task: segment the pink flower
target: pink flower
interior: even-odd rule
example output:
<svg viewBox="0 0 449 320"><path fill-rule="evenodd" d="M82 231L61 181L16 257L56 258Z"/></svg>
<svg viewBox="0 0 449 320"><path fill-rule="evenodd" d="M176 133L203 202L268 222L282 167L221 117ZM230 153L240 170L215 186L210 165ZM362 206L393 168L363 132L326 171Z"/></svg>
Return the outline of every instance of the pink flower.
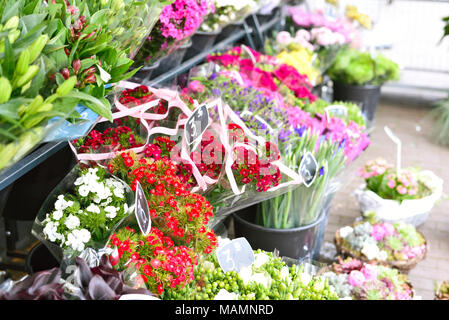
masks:
<svg viewBox="0 0 449 320"><path fill-rule="evenodd" d="M396 186L396 182L393 180L389 180L387 184L389 188L394 188Z"/></svg>
<svg viewBox="0 0 449 320"><path fill-rule="evenodd" d="M398 186L397 189L398 193L403 195L407 193L407 188L406 188L402 186Z"/></svg>
<svg viewBox="0 0 449 320"><path fill-rule="evenodd" d="M188 88L193 91L196 92L204 92L205 88L205 86L199 81L193 81L189 83Z"/></svg>
<svg viewBox="0 0 449 320"><path fill-rule="evenodd" d="M299 42L301 40L307 41L307 42L311 40L311 35L308 31L304 29L301 29L297 31L295 35L295 40Z"/></svg>
<svg viewBox="0 0 449 320"><path fill-rule="evenodd" d="M368 264L366 264L361 270L364 276L366 281L369 281L377 279L377 270L375 266Z"/></svg>
<svg viewBox="0 0 449 320"><path fill-rule="evenodd" d="M388 236L396 234L396 231L392 223L385 222L381 224L383 225L382 226L385 231L385 236Z"/></svg>
<svg viewBox="0 0 449 320"><path fill-rule="evenodd" d="M408 194L412 196L417 194L417 188L413 188L409 190Z"/></svg>
<svg viewBox="0 0 449 320"><path fill-rule="evenodd" d="M371 235L376 241L380 241L381 240L385 237L386 233L386 232L384 228L381 224L375 224L377 225L373 225Z"/></svg>
<svg viewBox="0 0 449 320"><path fill-rule="evenodd" d="M361 272L357 270L352 270L349 275L348 277L348 281L351 286L358 287L364 284L366 280L364 274Z"/></svg>
<svg viewBox="0 0 449 320"><path fill-rule="evenodd" d="M293 40L289 32L285 31L282 31L278 33L276 37L276 41L277 43L286 45L290 43Z"/></svg>

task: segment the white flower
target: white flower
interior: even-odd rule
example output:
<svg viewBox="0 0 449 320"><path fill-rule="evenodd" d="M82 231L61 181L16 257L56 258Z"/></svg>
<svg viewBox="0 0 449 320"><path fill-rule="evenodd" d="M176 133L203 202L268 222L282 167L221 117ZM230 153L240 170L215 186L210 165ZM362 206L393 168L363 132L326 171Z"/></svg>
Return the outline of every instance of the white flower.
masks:
<svg viewBox="0 0 449 320"><path fill-rule="evenodd" d="M79 177L75 180L74 185L77 186L83 184L84 180L83 177Z"/></svg>
<svg viewBox="0 0 449 320"><path fill-rule="evenodd" d="M100 208L96 205L92 203L86 208L86 212L87 211L94 213L98 213L96 214L100 213Z"/></svg>
<svg viewBox="0 0 449 320"><path fill-rule="evenodd" d="M63 210L67 208L72 206L75 203L72 201L67 201L64 199L64 195L60 195L59 194L58 199L55 203L55 205L54 205L56 210Z"/></svg>
<svg viewBox="0 0 449 320"><path fill-rule="evenodd" d="M220 290L214 298L214 300L238 300L238 294L234 293L231 293L224 289L220 289Z"/></svg>
<svg viewBox="0 0 449 320"><path fill-rule="evenodd" d="M306 285L311 281L312 277L309 273L305 272L301 272L299 275L299 279L302 284L305 285Z"/></svg>
<svg viewBox="0 0 449 320"><path fill-rule="evenodd" d="M377 256L377 260L384 261L386 261L388 257L388 253L384 250L382 250L382 252L381 250Z"/></svg>
<svg viewBox="0 0 449 320"><path fill-rule="evenodd" d="M266 273L256 273L251 276L251 282L254 282L258 284L262 284L264 287L269 288L271 285L271 277Z"/></svg>
<svg viewBox="0 0 449 320"><path fill-rule="evenodd" d="M243 281L245 285L251 281L252 272L252 268L251 266L247 266L240 269L239 274Z"/></svg>
<svg viewBox="0 0 449 320"><path fill-rule="evenodd" d="M123 198L124 196L124 190L120 188L115 188L113 192L115 196L119 198Z"/></svg>
<svg viewBox="0 0 449 320"><path fill-rule="evenodd" d="M289 283L291 279L290 280L289 273L289 268L287 266L283 266L281 269L280 274L281 279L283 280L287 280Z"/></svg>
<svg viewBox="0 0 449 320"><path fill-rule="evenodd" d="M89 194L90 190L89 190L88 186L85 185L81 185L78 190L78 191L80 195L80 196L85 197Z"/></svg>
<svg viewBox="0 0 449 320"><path fill-rule="evenodd" d="M111 219L115 218L117 214L117 211L120 209L113 206L108 206L103 210L106 210L104 211L109 213L105 215L107 216L105 217L107 217Z"/></svg>
<svg viewBox="0 0 449 320"><path fill-rule="evenodd" d="M47 223L43 230L44 235L46 235L46 237L49 241L54 242L57 240L57 229L58 223L52 222L48 222L50 223Z"/></svg>
<svg viewBox="0 0 449 320"><path fill-rule="evenodd" d="M53 212L52 216L54 220L59 220L63 215L63 211L61 210L57 210Z"/></svg>
<svg viewBox="0 0 449 320"><path fill-rule="evenodd" d="M77 235L76 235L79 240L85 243L89 242L91 238L91 234L88 230L83 228L83 229L78 230L74 230L74 232L77 231Z"/></svg>
<svg viewBox="0 0 449 320"><path fill-rule="evenodd" d="M255 260L254 263L253 263L256 268L258 268L265 264L269 261L269 256L266 254L262 252L261 253L257 253L255 256Z"/></svg>
<svg viewBox="0 0 449 320"><path fill-rule="evenodd" d="M361 251L369 260L372 260L376 258L379 254L379 249L377 245L373 243L365 243Z"/></svg>
<svg viewBox="0 0 449 320"><path fill-rule="evenodd" d="M67 236L67 238L66 245L72 247L73 250L78 251L83 251L85 246L84 247L84 243L76 236L77 234L76 232L80 230L74 230L73 233L69 233Z"/></svg>
<svg viewBox="0 0 449 320"><path fill-rule="evenodd" d="M340 235L342 238L346 238L347 236L353 232L353 228L349 226L348 226L341 228L339 231Z"/></svg>
<svg viewBox="0 0 449 320"><path fill-rule="evenodd" d="M79 226L80 225L80 221L78 217L74 216L72 215L73 214L69 215L65 222L65 224L67 227L67 228L71 230Z"/></svg>

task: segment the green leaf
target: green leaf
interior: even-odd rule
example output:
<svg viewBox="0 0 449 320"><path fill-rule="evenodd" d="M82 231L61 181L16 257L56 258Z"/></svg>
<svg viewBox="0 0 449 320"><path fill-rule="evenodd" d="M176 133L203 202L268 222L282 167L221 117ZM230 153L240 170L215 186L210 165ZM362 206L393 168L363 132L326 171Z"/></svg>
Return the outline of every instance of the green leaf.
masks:
<svg viewBox="0 0 449 320"><path fill-rule="evenodd" d="M12 119L19 119L18 110L18 109L21 105L25 104L30 101L29 99L21 98L14 98L16 99L12 99L7 102L3 104L0 104L0 118L3 117L8 117Z"/></svg>
<svg viewBox="0 0 449 320"><path fill-rule="evenodd" d="M0 129L0 136L2 136L13 141L17 140L19 138L8 131L1 128Z"/></svg>
<svg viewBox="0 0 449 320"><path fill-rule="evenodd" d="M96 12L91 16L90 23L94 25L95 24L100 25L104 25L105 23L107 13L111 10L107 9L103 9Z"/></svg>
<svg viewBox="0 0 449 320"><path fill-rule="evenodd" d="M5 49L2 67L4 76L9 79L12 79L14 72L15 66L14 55L13 50L8 38L5 38L5 42L4 45Z"/></svg>
<svg viewBox="0 0 449 320"><path fill-rule="evenodd" d="M26 4L23 10L23 14L25 15L29 15L35 13L39 11L40 7L42 4L42 0L33 0L35 1L30 1L30 3Z"/></svg>
<svg viewBox="0 0 449 320"><path fill-rule="evenodd" d="M44 21L44 20L47 15L48 14L42 13L44 14L35 14L22 17L21 20L22 28L23 26L22 32L25 34Z"/></svg>
<svg viewBox="0 0 449 320"><path fill-rule="evenodd" d="M39 58L39 70L35 77L33 79L29 88L25 91L24 96L29 98L33 98L37 96L42 88L45 80L45 66L43 58L41 58L43 57Z"/></svg>
<svg viewBox="0 0 449 320"><path fill-rule="evenodd" d="M81 100L85 103L87 107L99 115L111 121L112 121L112 116L111 107L108 101L104 98L96 98L93 96L83 92L78 91L73 91L66 96L67 97L77 98Z"/></svg>

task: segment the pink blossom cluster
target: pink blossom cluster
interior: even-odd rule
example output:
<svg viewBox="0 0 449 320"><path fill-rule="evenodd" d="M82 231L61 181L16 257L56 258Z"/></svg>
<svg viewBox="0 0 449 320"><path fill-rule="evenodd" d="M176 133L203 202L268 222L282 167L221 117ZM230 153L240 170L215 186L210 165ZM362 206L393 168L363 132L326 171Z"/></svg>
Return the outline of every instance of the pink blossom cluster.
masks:
<svg viewBox="0 0 449 320"><path fill-rule="evenodd" d="M397 233L393 225L390 223L384 222L386 223L381 223L373 225L371 233L371 235L376 241L380 241L384 239L385 237L390 236L397 234Z"/></svg>
<svg viewBox="0 0 449 320"><path fill-rule="evenodd" d="M352 40L355 29L351 23L347 18L343 18L335 20L331 20L327 18L322 12L310 12L305 10L299 6L289 7L288 13L292 18L293 22L297 25L304 28L323 27L327 28L334 32L341 34L345 38L346 42L350 42Z"/></svg>
<svg viewBox="0 0 449 320"><path fill-rule="evenodd" d="M309 112L302 110L298 107L289 107L287 110L289 117L290 124L295 128L305 127L308 129L310 128L312 133L318 133L333 142L339 143L340 147L344 149L344 153L350 162L357 158L370 144L370 139L363 127L351 121L346 125L342 118L334 117L327 119L323 116L319 115L312 117Z"/></svg>
<svg viewBox="0 0 449 320"><path fill-rule="evenodd" d="M181 40L193 34L198 28L202 22L204 16L214 12L213 2L206 0L176 0L173 4L165 6L162 11L159 18L161 31L162 35L166 38L171 38Z"/></svg>
<svg viewBox="0 0 449 320"><path fill-rule="evenodd" d="M407 195L413 196L417 195L418 191L418 182L415 174L408 170L402 170L398 175L393 172L387 175L386 178L388 179L387 186L392 189L395 189L399 194L404 195L409 194Z"/></svg>
<svg viewBox="0 0 449 320"><path fill-rule="evenodd" d="M427 245L423 244L422 245L414 247L407 246L400 252L403 254L409 259L410 259L414 258L423 254L426 249L426 246Z"/></svg>
<svg viewBox="0 0 449 320"><path fill-rule="evenodd" d="M360 271L358 270L353 270L349 273L348 277L348 281L351 286L355 287L359 287L363 286L366 282L372 281L376 281L377 279L378 273L376 267L372 265L368 264L364 264L364 265Z"/></svg>
<svg viewBox="0 0 449 320"><path fill-rule="evenodd" d="M358 169L358 175L363 177L364 179L368 179L372 177L376 177L385 174L389 169L393 167L392 165L387 163L387 161L381 158L377 158L379 159L368 161L365 166Z"/></svg>

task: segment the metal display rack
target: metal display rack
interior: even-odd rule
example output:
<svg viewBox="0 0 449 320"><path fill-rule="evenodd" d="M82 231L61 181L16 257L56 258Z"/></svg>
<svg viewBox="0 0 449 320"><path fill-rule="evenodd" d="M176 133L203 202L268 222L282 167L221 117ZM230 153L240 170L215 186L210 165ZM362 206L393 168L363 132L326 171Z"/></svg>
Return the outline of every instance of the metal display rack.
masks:
<svg viewBox="0 0 449 320"><path fill-rule="evenodd" d="M3 214L3 210L13 186L16 181L40 165L42 165L50 158L67 147L68 141L60 141L42 144L28 155L0 174L0 270L7 269L26 271L25 265L24 261L16 261L26 259L23 255L14 253L8 246L11 241L12 234L4 220ZM224 40L216 44L208 50L184 62L177 67L144 84L151 86L160 85L178 76L187 72L193 67L204 61L209 54L226 49L230 45L242 40L249 46L254 49L262 49L264 45L265 37L266 32L281 24L284 18L281 9L271 20L264 24L260 24L256 14L249 15L244 21L242 30L236 32Z"/></svg>

